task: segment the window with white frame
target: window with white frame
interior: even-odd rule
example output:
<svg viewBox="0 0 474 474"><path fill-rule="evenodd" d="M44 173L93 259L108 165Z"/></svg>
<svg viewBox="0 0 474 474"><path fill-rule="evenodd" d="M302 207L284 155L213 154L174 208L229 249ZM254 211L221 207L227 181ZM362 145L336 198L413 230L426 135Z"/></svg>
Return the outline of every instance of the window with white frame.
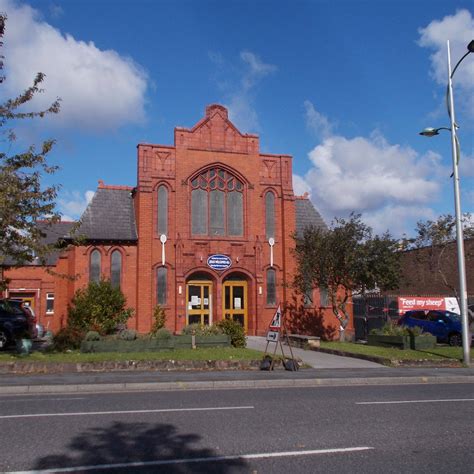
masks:
<svg viewBox="0 0 474 474"><path fill-rule="evenodd" d="M49 314L54 313L54 293L47 293L46 296L46 313Z"/></svg>

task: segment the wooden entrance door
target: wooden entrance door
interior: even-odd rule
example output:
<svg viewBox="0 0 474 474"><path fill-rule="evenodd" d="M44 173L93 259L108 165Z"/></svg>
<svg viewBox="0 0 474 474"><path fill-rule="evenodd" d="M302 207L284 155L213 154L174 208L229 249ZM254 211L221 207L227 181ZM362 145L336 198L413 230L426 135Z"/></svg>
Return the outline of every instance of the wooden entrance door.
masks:
<svg viewBox="0 0 474 474"><path fill-rule="evenodd" d="M187 324L195 324L208 325L212 324L212 282L206 281L189 281L186 286L187 316Z"/></svg>
<svg viewBox="0 0 474 474"><path fill-rule="evenodd" d="M223 286L223 318L227 319L231 319L240 323L244 328L247 333L248 306L247 293L247 281L226 281Z"/></svg>

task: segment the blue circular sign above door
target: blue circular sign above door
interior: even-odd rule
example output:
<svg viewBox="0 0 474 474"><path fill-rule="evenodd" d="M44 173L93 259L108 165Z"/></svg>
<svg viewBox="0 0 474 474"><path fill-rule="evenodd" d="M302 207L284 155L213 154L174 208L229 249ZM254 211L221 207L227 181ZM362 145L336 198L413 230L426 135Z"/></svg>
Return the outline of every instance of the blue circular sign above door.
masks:
<svg viewBox="0 0 474 474"><path fill-rule="evenodd" d="M232 262L231 258L225 255L221 254L216 254L208 257L207 261L207 265L211 268L215 270L220 271L225 270L231 267L232 263Z"/></svg>

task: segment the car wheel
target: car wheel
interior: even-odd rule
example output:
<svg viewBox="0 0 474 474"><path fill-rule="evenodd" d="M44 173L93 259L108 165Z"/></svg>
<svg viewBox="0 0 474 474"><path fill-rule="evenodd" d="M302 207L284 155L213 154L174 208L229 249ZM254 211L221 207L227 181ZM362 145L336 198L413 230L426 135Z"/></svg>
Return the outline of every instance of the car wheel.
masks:
<svg viewBox="0 0 474 474"><path fill-rule="evenodd" d="M0 330L0 350L5 348L7 346L8 342L8 337L6 333L4 331Z"/></svg>
<svg viewBox="0 0 474 474"><path fill-rule="evenodd" d="M457 333L456 333L449 335L448 341L450 346L461 346L462 344L462 338L461 334Z"/></svg>

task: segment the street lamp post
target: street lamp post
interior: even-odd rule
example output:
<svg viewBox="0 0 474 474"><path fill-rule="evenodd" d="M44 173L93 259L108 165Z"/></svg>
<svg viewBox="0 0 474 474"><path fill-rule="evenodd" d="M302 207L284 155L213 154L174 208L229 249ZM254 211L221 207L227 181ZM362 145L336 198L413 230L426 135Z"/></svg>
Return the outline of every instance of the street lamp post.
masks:
<svg viewBox="0 0 474 474"><path fill-rule="evenodd" d="M463 360L465 365L470 366L470 342L469 325L467 309L467 291L463 234L459 184L459 171L458 167L459 163L460 153L459 143L456 131L458 127L455 121L454 102L453 95L452 78L456 70L464 58L469 54L474 52L474 39L467 46L468 51L458 62L452 71L451 68L450 45L448 39L447 44L448 76L447 95L447 106L450 119L450 127L428 128L422 131L420 135L432 137L439 134L439 130L448 130L451 132L453 171L453 177L455 208L455 215L458 267L459 279L459 298L462 323L462 332Z"/></svg>

